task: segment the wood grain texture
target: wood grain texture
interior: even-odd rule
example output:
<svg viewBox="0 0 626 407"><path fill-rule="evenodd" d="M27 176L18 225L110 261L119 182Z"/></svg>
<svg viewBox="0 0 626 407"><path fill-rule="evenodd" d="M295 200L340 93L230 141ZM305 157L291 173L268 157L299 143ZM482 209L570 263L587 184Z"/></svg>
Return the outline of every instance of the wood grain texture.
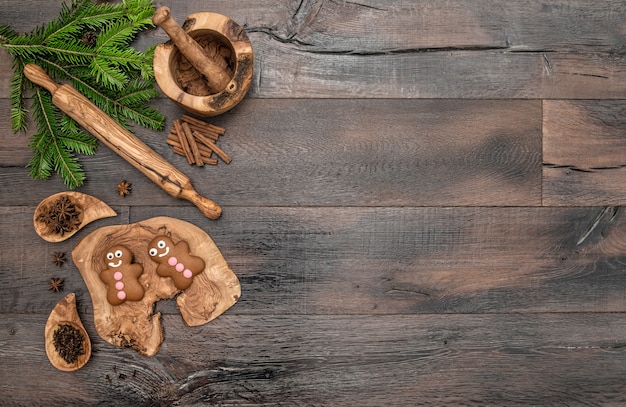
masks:
<svg viewBox="0 0 626 407"><path fill-rule="evenodd" d="M206 230L241 283L242 298L228 313L251 314L301 315L532 312L622 312L626 311L625 280L621 271L626 245L624 230L625 214L617 208L253 208L233 207L218 223L204 218L191 207L172 206L168 207L133 207L128 222L134 223L159 215L177 217ZM65 277L65 292L76 291L81 312L93 313L87 288L73 263L57 269L51 262L52 253L75 245L98 225L89 225L72 239L58 246L42 241L23 221L31 215L17 207L3 207L2 230L16 229L16 236L0 239L0 247L13 247L12 252L3 254L0 281L9 294L0 298L0 310L7 312L29 311L42 314L59 299L46 291L48 278ZM173 302L164 302L158 310L168 314L178 314ZM101 220L114 226L115 217Z"/></svg>
<svg viewBox="0 0 626 407"><path fill-rule="evenodd" d="M176 316L165 317L166 340L160 353L152 358L139 357L131 350L116 348L95 337L92 344L98 351L84 368L70 375L60 374L44 360L43 339L29 334L46 320L36 315L4 315L0 322L3 368L0 372L0 389L7 403L41 405L80 404L153 406L157 405L332 405L353 404L378 406L392 401L399 406L464 404L468 405L623 404L626 398L621 390L626 338L620 314L560 314L536 315L505 314L501 315L343 316L223 316L210 325L189 329ZM22 387L12 385L27 380L33 385ZM31 378L26 372L38 371L37 378Z"/></svg>
<svg viewBox="0 0 626 407"><path fill-rule="evenodd" d="M247 96L232 111L207 120L227 130L217 143L232 159L232 163L197 168L173 152L164 133L135 128L137 137L188 175L199 192L216 200L225 210L220 220L208 220L190 203L172 198L106 147L83 160L88 180L80 190L107 202L119 215L89 224L68 241L52 244L39 238L32 227L32 214L39 200L66 189L59 178L31 181L27 171L29 134L13 135L8 122L10 57L0 49L0 303L0 405L138 405L356 405L360 406L473 405L625 405L626 242L625 186L626 6L622 0L492 0L407 1L173 0L168 3L177 22L194 12L211 11L226 15L244 27L254 48L254 78ZM165 339L157 355L149 358L105 342L96 332L91 297L74 263L58 267L51 262L54 252L70 253L80 239L105 226L134 224L156 216L170 216L196 225L209 235L241 282L242 298L220 317L201 327L186 327L173 299L157 302L153 312L160 313ZM69 374L56 370L46 359L43 330L51 309L67 293L76 293L78 312L92 340L93 355L86 367ZM58 15L63 0L0 0L0 24L16 24L24 33ZM167 116L166 129L184 112L163 95L153 105ZM167 41L166 33L156 29L142 33L133 45L141 49ZM121 178L133 183L132 193L123 199L114 190ZM64 278L63 293L47 291L50 277Z"/></svg>
<svg viewBox="0 0 626 407"><path fill-rule="evenodd" d="M277 9L276 2L255 2L254 7L243 3L231 17L243 24L250 36L259 62L255 68L255 83L250 91L253 97L309 97L332 98L338 97L465 98L584 98L621 98L626 88L623 52L625 12L620 1L594 2L521 2L517 3L461 0L448 2L331 2L311 1L282 3ZM205 5L198 2L190 2L178 13Z"/></svg>
<svg viewBox="0 0 626 407"><path fill-rule="evenodd" d="M544 204L552 205L623 205L626 201L626 103L622 101L578 101L560 100L560 101L543 101L543 186Z"/></svg>
<svg viewBox="0 0 626 407"><path fill-rule="evenodd" d="M211 121L227 129L217 144L233 158L230 164L199 168L189 165L166 144L167 132L136 131L139 138L192 179L195 190L223 205L286 205L375 206L541 205L541 106L538 101L388 100L257 100L245 100L233 110ZM145 180L142 175L106 148L100 147L97 155L82 158L89 181L80 190L112 203L155 204L171 205L178 202ZM0 180L16 186L3 192L0 204L28 204L29 198L21 193L21 187L34 185L24 168L12 167L0 174ZM115 196L114 185L123 177L133 183L133 193L125 200ZM173 121L183 113L164 100L158 105ZM40 185L52 184L59 188L64 186L55 178ZM136 193L145 199L136 201Z"/></svg>
<svg viewBox="0 0 626 407"><path fill-rule="evenodd" d="M624 24L626 13L620 0L590 2L583 0L522 2L457 0L443 3L433 0L415 3L398 1L347 2L289 1L230 2L226 5L196 0L170 4L174 18L182 22L188 14L200 11L212 11L225 14L244 27L250 36L256 59L254 79L249 93L251 97L272 98L294 97L315 98L357 97L374 98L623 98L626 91L626 63L624 59ZM0 16L0 24L15 24L17 14L29 13L29 20L19 25L25 31L45 22L59 11L61 0L23 3L16 0L3 0L7 12ZM138 44L140 48L166 41L166 34L155 30L142 36Z"/></svg>

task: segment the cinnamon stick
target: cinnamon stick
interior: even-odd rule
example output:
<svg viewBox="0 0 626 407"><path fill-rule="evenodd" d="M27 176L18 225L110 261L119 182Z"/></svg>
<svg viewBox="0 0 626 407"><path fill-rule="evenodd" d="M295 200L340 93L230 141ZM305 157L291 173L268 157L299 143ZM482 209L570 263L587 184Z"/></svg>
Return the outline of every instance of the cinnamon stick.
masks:
<svg viewBox="0 0 626 407"><path fill-rule="evenodd" d="M188 146L180 120L174 120L174 127L176 130L177 135L179 139L180 144L186 158L189 164L194 164L194 160L192 155L190 151L190 147Z"/></svg>
<svg viewBox="0 0 626 407"><path fill-rule="evenodd" d="M193 130L199 131L201 133L215 142L219 139L219 134L215 132L208 131L207 129L200 128L200 127L189 123L189 127ZM171 132L171 133L176 134L177 134L176 129L172 127Z"/></svg>
<svg viewBox="0 0 626 407"><path fill-rule="evenodd" d="M224 135L225 133L225 129L221 127L205 122L204 121L185 114L183 114L182 117L183 120L191 124L192 123L198 126L215 131L216 132L220 135Z"/></svg>
<svg viewBox="0 0 626 407"><path fill-rule="evenodd" d="M215 142L217 141L221 134L213 130L200 126L191 123L189 125L192 130L195 130L205 135L211 139Z"/></svg>
<svg viewBox="0 0 626 407"><path fill-rule="evenodd" d="M193 134L199 142L203 144L210 149L223 161L227 164L231 162L232 158L220 148L211 140L205 138L201 135L195 132Z"/></svg>
<svg viewBox="0 0 626 407"><path fill-rule="evenodd" d="M210 158L205 156L202 157L203 164L209 165L216 165L218 164L218 160L214 158ZM184 156L184 152L180 146L173 146L173 152L179 155L180 155Z"/></svg>
<svg viewBox="0 0 626 407"><path fill-rule="evenodd" d="M181 126L185 136L187 142L191 149L191 152L194 158L194 160L197 166L203 166L202 158L199 151L195 140L191 130L187 122L182 122Z"/></svg>
<svg viewBox="0 0 626 407"><path fill-rule="evenodd" d="M217 159L211 157L213 153L213 151L207 147L199 143L197 146L202 158L203 163L212 165L217 164ZM181 143L176 135L170 133L167 140L167 144L173 147L175 153L179 154L184 156L184 154Z"/></svg>

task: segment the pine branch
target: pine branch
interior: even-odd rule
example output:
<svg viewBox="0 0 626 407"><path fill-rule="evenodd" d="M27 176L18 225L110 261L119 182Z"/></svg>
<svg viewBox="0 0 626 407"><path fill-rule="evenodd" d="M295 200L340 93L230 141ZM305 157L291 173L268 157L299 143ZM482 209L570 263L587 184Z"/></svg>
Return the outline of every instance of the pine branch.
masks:
<svg viewBox="0 0 626 407"><path fill-rule="evenodd" d="M65 146L57 135L61 132L60 123L61 112L52 103L52 97L49 92L37 88L34 93L33 100L33 115L39 126L39 130L32 138L34 144L32 146L36 153L34 159L28 164L31 168L31 176L34 178L48 178L51 174L52 169L60 174L67 186L77 185L81 185L85 179L85 175L78 163L75 157Z"/></svg>
<svg viewBox="0 0 626 407"><path fill-rule="evenodd" d="M29 63L40 64L57 82L69 82L127 129L130 121L151 129L163 129L165 119L162 114L148 105L157 95L152 67L153 46L143 52L133 49L131 44L138 33L153 26L151 19L154 9L152 0L124 0L119 3L95 4L95 0L73 0L70 5L63 3L58 17L27 34L19 35L9 27L0 25L0 48L6 49L13 57L11 85L11 123L15 132L25 131L28 120L28 113L24 103L29 91L34 88L32 116L38 128L29 142L34 155L27 165L33 178L49 178L54 171L60 174L65 184L71 189L81 185L86 177L76 156L95 154L96 140L81 129L75 121L62 113L52 104L51 97L29 82L23 74L23 67Z"/></svg>
<svg viewBox="0 0 626 407"><path fill-rule="evenodd" d="M12 70L14 73L11 79L10 84L11 117L11 122L12 128L16 131L25 131L27 127L28 112L24 105L24 101L22 95L25 89L26 83L22 74L24 67L19 59L14 59L12 65Z"/></svg>
<svg viewBox="0 0 626 407"><path fill-rule="evenodd" d="M144 127L155 130L163 129L164 118L159 112L147 106L150 100L158 95L152 81L147 81L140 79L135 79L129 83L121 91L113 91L98 84L89 83L90 71L85 67L75 67L69 70L49 60L40 60L40 65L45 66L48 72L58 72L59 76L66 77L76 89L93 101L103 111L126 127L126 119L132 120Z"/></svg>

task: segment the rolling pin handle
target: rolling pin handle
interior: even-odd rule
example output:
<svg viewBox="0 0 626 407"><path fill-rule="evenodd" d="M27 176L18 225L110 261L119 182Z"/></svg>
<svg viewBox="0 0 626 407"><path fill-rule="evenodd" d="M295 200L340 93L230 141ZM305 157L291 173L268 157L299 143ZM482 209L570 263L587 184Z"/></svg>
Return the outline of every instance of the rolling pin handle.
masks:
<svg viewBox="0 0 626 407"><path fill-rule="evenodd" d="M200 195L192 188L183 188L180 193L178 197L185 199L191 202L208 218L213 220L217 219L221 216L222 210L220 206L213 201Z"/></svg>
<svg viewBox="0 0 626 407"><path fill-rule="evenodd" d="M40 66L33 64L27 64L24 68L24 73L27 78L32 82L43 87L53 94L55 93L59 86L58 84L51 79L48 75Z"/></svg>

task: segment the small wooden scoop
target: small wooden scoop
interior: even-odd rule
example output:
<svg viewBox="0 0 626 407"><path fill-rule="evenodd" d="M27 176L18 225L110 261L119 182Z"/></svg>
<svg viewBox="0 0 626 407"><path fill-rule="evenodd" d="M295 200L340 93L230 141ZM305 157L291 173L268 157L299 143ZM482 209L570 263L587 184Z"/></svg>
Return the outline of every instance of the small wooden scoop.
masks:
<svg viewBox="0 0 626 407"><path fill-rule="evenodd" d="M88 335L78 315L74 293L70 293L58 302L50 314L45 327L45 345L46 353L52 365L60 370L69 372L79 369L87 363L91 355L91 343ZM83 353L78 355L74 362L68 363L62 356L55 346L55 332L60 329L68 329L72 330L73 327L83 338ZM63 327L67 325L72 328Z"/></svg>
<svg viewBox="0 0 626 407"><path fill-rule="evenodd" d="M231 80L230 76L221 65L207 55L202 47L180 26L176 22L171 16L170 9L166 6L162 6L155 11L152 20L154 24L160 27L167 33L178 49L185 57L194 68L204 76L209 86L213 89L214 93L218 93L225 89Z"/></svg>
<svg viewBox="0 0 626 407"><path fill-rule="evenodd" d="M54 243L63 241L71 237L86 225L96 220L108 217L116 216L116 212L105 203L99 199L89 195L73 191L62 192L49 196L41 201L35 210L33 218L34 229L39 236L46 241ZM52 204L58 199L64 196L70 198L73 204L77 206L80 211L80 224L74 229L68 232L62 234L56 233L41 220L42 213L46 211L48 206Z"/></svg>

